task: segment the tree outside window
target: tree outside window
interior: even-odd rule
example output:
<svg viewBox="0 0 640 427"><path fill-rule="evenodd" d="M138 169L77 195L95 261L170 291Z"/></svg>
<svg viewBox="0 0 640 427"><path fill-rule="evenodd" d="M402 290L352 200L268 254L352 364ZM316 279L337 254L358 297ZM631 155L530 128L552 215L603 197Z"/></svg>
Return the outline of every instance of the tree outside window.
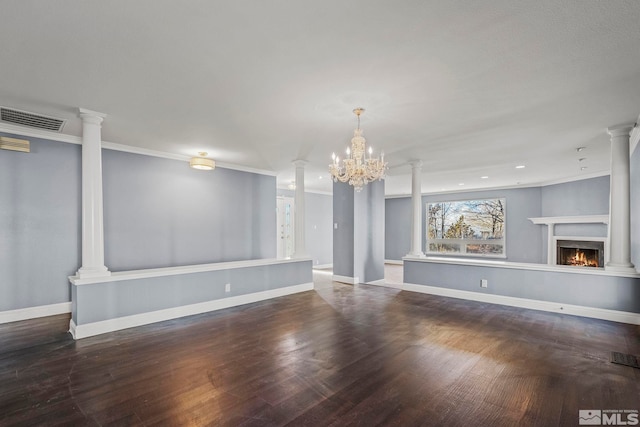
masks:
<svg viewBox="0 0 640 427"><path fill-rule="evenodd" d="M496 256L501 257L505 255L505 199L485 199L483 200L475 200L429 203L427 207L427 253L480 255L481 256Z"/></svg>

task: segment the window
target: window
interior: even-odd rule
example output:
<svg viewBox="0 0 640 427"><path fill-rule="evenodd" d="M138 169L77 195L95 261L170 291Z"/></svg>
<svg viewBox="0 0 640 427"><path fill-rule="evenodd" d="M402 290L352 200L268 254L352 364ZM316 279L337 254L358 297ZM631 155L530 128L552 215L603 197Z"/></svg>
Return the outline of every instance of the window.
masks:
<svg viewBox="0 0 640 427"><path fill-rule="evenodd" d="M448 254L464 254L478 256L486 256L505 257L505 199L486 199L482 200L474 200L427 203L427 253Z"/></svg>

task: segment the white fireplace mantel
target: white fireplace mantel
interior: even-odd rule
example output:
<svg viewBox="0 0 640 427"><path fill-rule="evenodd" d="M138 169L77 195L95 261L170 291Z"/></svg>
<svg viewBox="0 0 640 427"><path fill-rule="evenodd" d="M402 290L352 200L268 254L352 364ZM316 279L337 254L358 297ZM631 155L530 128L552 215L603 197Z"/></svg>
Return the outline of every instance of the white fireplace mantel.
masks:
<svg viewBox="0 0 640 427"><path fill-rule="evenodd" d="M555 236L555 224L609 224L609 215L583 215L581 216L569 216L543 217L528 218L533 224L544 225L548 225L547 252L547 265L556 265L556 246L559 236ZM564 237L562 239L586 240L599 241L604 241L605 250L605 262L608 260L609 248L608 238L597 238L593 237L587 238L575 237Z"/></svg>
<svg viewBox="0 0 640 427"><path fill-rule="evenodd" d="M542 217L528 218L535 224L551 225L560 224L577 224L596 223L609 224L609 215L583 215L581 216L569 216L547 217Z"/></svg>

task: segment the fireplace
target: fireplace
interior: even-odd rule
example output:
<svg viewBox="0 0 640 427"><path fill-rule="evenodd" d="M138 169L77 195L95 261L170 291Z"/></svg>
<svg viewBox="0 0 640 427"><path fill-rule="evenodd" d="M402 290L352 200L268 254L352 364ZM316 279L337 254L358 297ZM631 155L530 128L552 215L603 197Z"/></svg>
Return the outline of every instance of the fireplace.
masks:
<svg viewBox="0 0 640 427"><path fill-rule="evenodd" d="M604 242L598 241L566 240L558 240L556 249L557 257L557 265L563 265L585 267L591 267L600 268L604 267Z"/></svg>

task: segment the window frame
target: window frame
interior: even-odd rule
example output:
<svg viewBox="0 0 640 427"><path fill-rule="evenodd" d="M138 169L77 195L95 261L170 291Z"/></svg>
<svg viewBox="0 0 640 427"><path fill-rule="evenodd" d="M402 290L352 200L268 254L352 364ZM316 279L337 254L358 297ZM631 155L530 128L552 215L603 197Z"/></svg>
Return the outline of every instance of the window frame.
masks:
<svg viewBox="0 0 640 427"><path fill-rule="evenodd" d="M425 206L426 230L425 235L426 239L425 252L426 255L473 257L503 259L507 259L507 229L506 224L507 220L506 197L491 197L489 198L466 199L452 200L445 200L426 202ZM500 201L502 204L502 237L499 239L479 239L457 238L429 238L430 231L429 227L430 221L430 206L440 204L462 204L471 202L476 203L486 202L487 201ZM502 253L475 253L467 251L469 244L489 244L502 245ZM458 245L459 251L443 252L430 250L432 244L449 244Z"/></svg>

